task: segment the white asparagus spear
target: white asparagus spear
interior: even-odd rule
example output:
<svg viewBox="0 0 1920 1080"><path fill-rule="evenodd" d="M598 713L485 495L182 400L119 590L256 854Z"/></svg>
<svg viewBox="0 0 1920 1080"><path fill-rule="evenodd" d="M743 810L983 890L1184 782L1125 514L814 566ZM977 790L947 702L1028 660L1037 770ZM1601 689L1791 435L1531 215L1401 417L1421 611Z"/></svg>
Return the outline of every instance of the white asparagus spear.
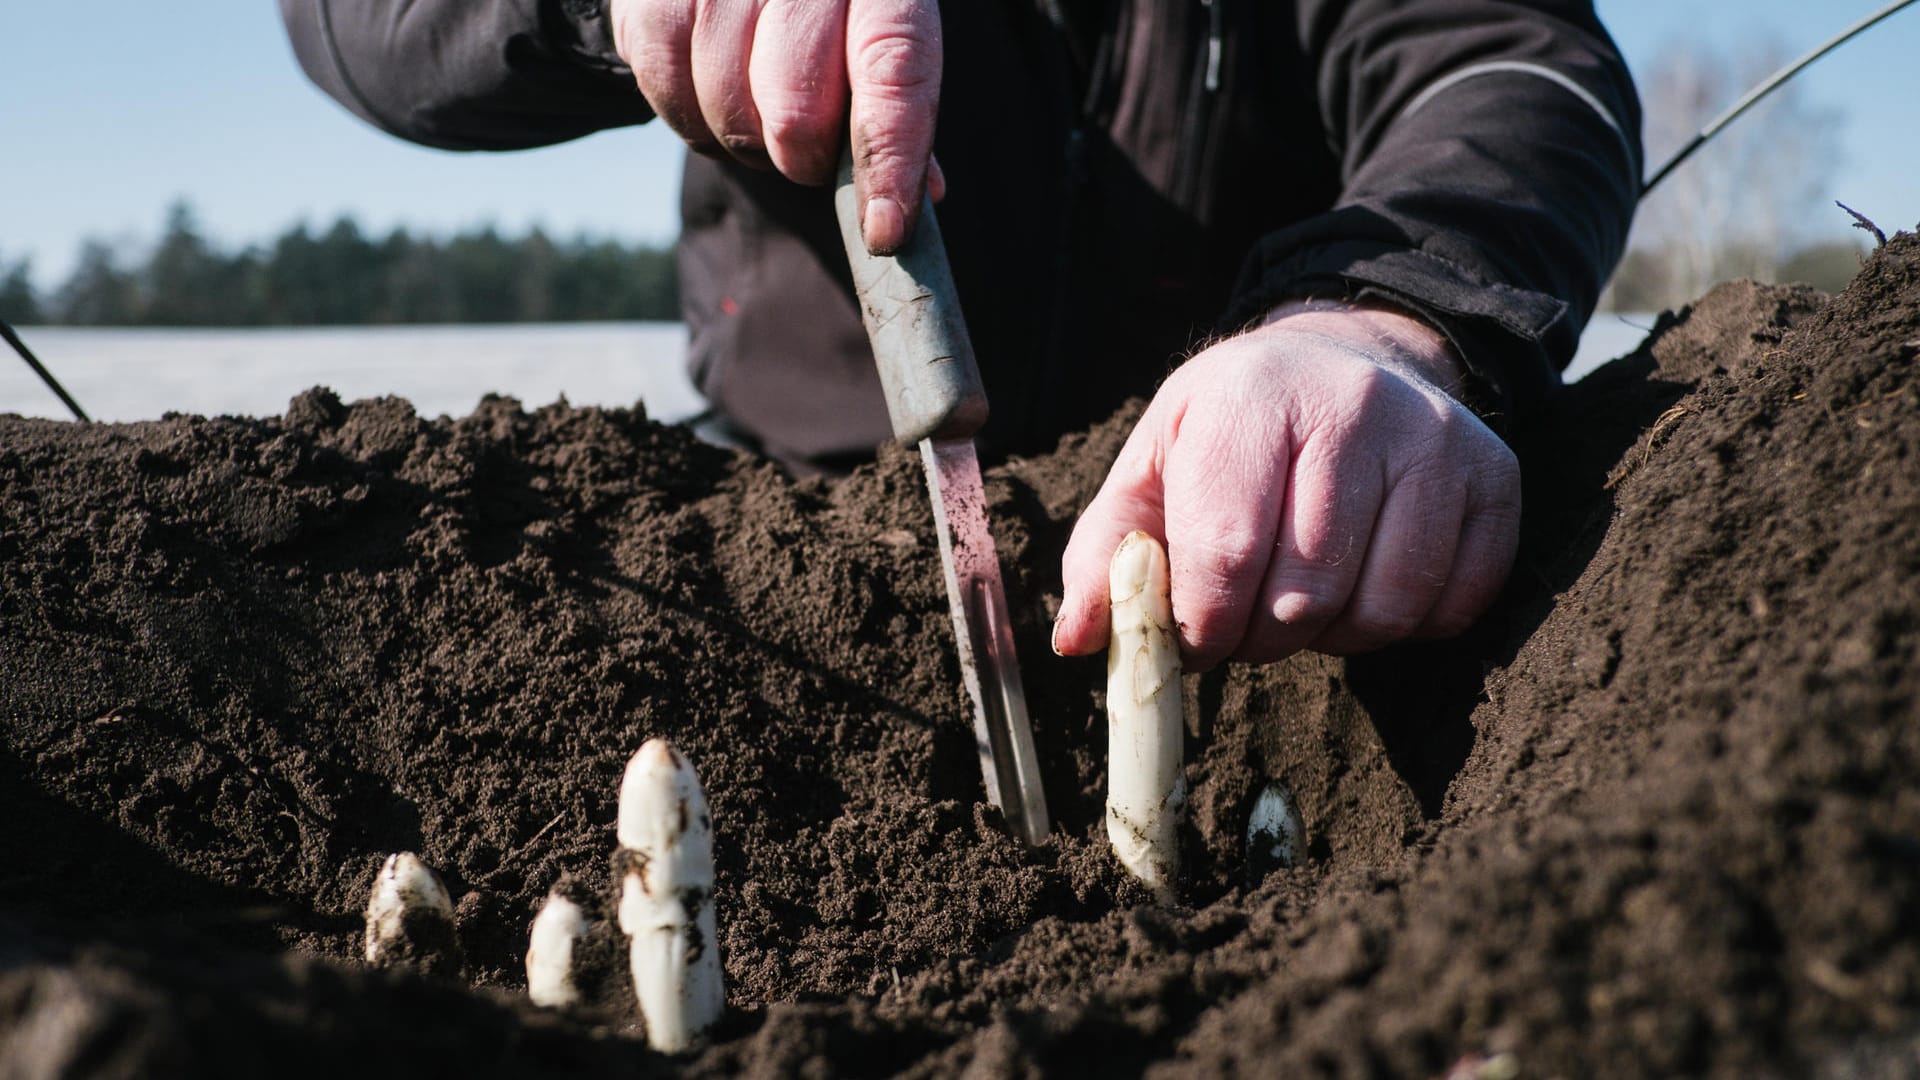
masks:
<svg viewBox="0 0 1920 1080"><path fill-rule="evenodd" d="M1183 813L1186 793L1182 771L1182 724L1181 664L1171 608L1168 559L1158 540L1138 530L1123 538L1110 563L1111 636L1108 656L1109 782L1106 821L1110 842L1122 864L1164 902L1170 901L1179 863L1177 828Z"/></svg>
<svg viewBox="0 0 1920 1080"><path fill-rule="evenodd" d="M588 921L581 907L566 896L557 887L550 891L531 927L529 947L525 958L529 997L537 1005L553 1008L569 1007L580 1003L581 994L573 972L573 956L575 944L588 931Z"/></svg>
<svg viewBox="0 0 1920 1080"><path fill-rule="evenodd" d="M618 917L621 930L630 936L630 961L636 993L652 1047L669 1054L687 1049L724 1011L724 992L712 904L713 874L711 825L706 801L692 764L662 739L646 742L627 765L621 788L617 834L624 855Z"/></svg>
<svg viewBox="0 0 1920 1080"><path fill-rule="evenodd" d="M1247 840L1247 862L1250 873L1257 881L1273 870L1293 867L1304 854L1306 848L1304 827L1290 791L1281 781L1274 781L1263 790L1250 813Z"/></svg>
<svg viewBox="0 0 1920 1080"><path fill-rule="evenodd" d="M402 852L389 856L376 879L367 908L364 944L365 960L376 966L408 966L436 974L457 975L463 963L452 916L452 903L438 875L413 853Z"/></svg>

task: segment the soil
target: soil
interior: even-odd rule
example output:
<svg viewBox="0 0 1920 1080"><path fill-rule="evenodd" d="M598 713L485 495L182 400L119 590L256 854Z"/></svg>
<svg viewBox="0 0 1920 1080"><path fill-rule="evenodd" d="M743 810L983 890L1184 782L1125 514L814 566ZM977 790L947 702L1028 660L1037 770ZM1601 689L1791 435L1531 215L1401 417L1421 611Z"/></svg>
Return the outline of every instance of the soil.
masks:
<svg viewBox="0 0 1920 1080"><path fill-rule="evenodd" d="M1920 1075L1920 239L1897 236L1841 295L1732 283L1659 322L1646 346L1565 392L1552 410L1511 431L1528 469L1525 546L1506 595L1467 638L1343 660L1315 656L1188 677L1190 819L1184 907L1162 911L1116 869L1103 845L1103 661L1060 661L1047 648L1060 548L1125 435L1131 413L988 473L988 492L1057 831L1030 851L984 806L917 457L895 450L843 481L801 480L630 412L489 402L460 420L423 420L404 402L302 394L282 416L86 426L0 417L0 1076L99 1076L431 1071L434 1075L1329 1075ZM531 916L555 881L593 905L607 898L618 775L648 736L668 736L697 763L712 806L729 1015L702 1050L674 1060L645 1049L605 926L589 1006L564 1014L526 1003L522 959ZM361 910L384 858L416 851L446 879L466 960L455 979L363 965ZM1272 779L1294 792L1309 842L1291 869L1245 856L1247 811Z"/></svg>

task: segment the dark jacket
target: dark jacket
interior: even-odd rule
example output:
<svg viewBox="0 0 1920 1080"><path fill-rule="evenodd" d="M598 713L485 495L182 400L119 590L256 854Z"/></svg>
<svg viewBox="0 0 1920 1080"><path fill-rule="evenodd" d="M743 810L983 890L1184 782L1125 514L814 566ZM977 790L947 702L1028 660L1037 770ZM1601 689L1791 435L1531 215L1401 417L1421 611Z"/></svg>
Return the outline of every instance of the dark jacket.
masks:
<svg viewBox="0 0 1920 1080"><path fill-rule="evenodd" d="M990 450L1036 450L1152 388L1185 350L1291 296L1372 295L1420 314L1450 336L1480 381L1485 412L1523 410L1555 383L1623 246L1641 175L1638 102L1626 69L1588 2L1536 0L969 0L944 5L945 75L936 147L951 192L938 210L994 413L982 440ZM888 436L884 407L854 304L828 193L702 157L689 157L682 196L681 281L696 380L716 406L782 458L825 462L866 452ZM527 148L650 118L647 105L612 49L602 0L282 0L282 12L307 73L357 114L390 132L433 146L463 149Z"/></svg>

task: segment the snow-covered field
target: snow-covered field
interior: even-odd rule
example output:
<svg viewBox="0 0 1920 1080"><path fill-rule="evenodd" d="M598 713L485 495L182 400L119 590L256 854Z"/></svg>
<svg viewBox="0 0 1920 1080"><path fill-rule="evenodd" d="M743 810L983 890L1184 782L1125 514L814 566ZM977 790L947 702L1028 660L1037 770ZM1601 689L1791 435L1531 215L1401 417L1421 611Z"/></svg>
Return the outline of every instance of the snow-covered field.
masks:
<svg viewBox="0 0 1920 1080"><path fill-rule="evenodd" d="M226 330L22 328L22 337L95 419L117 421L157 418L168 411L208 414L268 415L282 413L291 397L315 385L329 386L346 400L383 395L407 397L424 416L466 414L488 391L513 396L530 408L564 398L575 405L625 405L644 401L650 416L669 422L700 410L701 400L684 372L685 330L676 323L596 323L583 324ZM1601 315L1589 328L1569 374L1581 374L1637 346L1654 317ZM64 407L11 352L0 345L0 412L64 418Z"/></svg>
<svg viewBox="0 0 1920 1080"><path fill-rule="evenodd" d="M510 395L531 408L562 398L576 405L646 405L650 416L671 422L697 413L703 403L683 370L687 336L681 323L627 323L266 329L116 329L26 327L20 336L95 419L118 421L156 418L169 411L206 414L269 415L282 413L291 397L315 385L325 385L347 400L385 395L405 396L425 416L466 414L488 392ZM0 412L65 418L64 407L10 350L0 344Z"/></svg>
<svg viewBox="0 0 1920 1080"><path fill-rule="evenodd" d="M1640 345L1652 328L1658 316L1654 313L1602 313L1593 317L1582 336L1577 352L1565 373L1565 378L1570 381L1580 378L1605 363L1630 353Z"/></svg>

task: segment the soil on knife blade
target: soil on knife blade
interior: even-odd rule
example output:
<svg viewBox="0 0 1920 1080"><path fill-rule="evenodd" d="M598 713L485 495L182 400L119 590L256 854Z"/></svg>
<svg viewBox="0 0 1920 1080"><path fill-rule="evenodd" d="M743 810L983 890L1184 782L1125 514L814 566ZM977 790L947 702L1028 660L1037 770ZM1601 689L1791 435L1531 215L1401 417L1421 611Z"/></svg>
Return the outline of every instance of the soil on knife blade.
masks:
<svg viewBox="0 0 1920 1080"><path fill-rule="evenodd" d="M1024 851L983 806L918 459L897 451L842 483L799 481L629 412L487 403L462 420L420 420L404 402L301 395L283 417L86 426L0 417L0 1074L121 1075L420 1068L468 1074L1022 1075L1089 1071L1427 1077L1505 1053L1524 1075L1920 1075L1920 242L1900 236L1839 297L1736 283L1661 321L1649 345L1568 391L1553 412L1512 433L1528 465L1525 544L1506 596L1468 638L1343 661L1316 656L1189 677L1189 906L1162 912L1113 868L1101 836L1103 660L1060 661L1046 648L1061 546L1127 432L1131 414L988 474L988 493L1057 829L1049 845ZM648 736L668 736L697 762L713 811L729 1015L707 1047L673 1061L637 1040L610 927L590 938L592 1005L567 1015L530 1008L520 992L528 922L557 879L605 918L618 774ZM413 850L446 878L468 967L452 981L360 965L361 910L382 860ZM1292 789L1310 838L1304 863L1255 878L1242 852L1248 810L1271 779Z"/></svg>

